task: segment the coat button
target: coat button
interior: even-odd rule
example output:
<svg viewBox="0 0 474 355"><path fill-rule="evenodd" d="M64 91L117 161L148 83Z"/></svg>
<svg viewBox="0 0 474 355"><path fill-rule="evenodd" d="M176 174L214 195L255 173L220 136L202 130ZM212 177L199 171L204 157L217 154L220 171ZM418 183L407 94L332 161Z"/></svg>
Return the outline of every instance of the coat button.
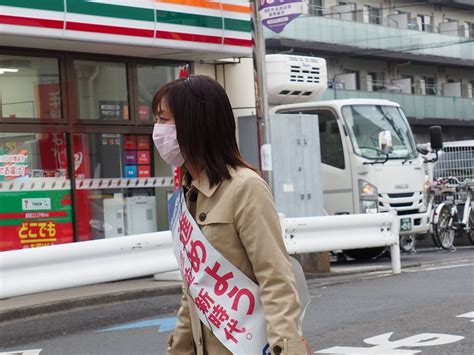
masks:
<svg viewBox="0 0 474 355"><path fill-rule="evenodd" d="M197 193L193 192L194 193L190 193L189 198L190 201L193 202L197 201Z"/></svg>
<svg viewBox="0 0 474 355"><path fill-rule="evenodd" d="M205 220L207 216L205 213L201 213L199 216L199 220L202 222L205 221Z"/></svg>
<svg viewBox="0 0 474 355"><path fill-rule="evenodd" d="M273 347L273 351L275 355L277 355L281 354L283 349L282 348L281 346L277 345Z"/></svg>

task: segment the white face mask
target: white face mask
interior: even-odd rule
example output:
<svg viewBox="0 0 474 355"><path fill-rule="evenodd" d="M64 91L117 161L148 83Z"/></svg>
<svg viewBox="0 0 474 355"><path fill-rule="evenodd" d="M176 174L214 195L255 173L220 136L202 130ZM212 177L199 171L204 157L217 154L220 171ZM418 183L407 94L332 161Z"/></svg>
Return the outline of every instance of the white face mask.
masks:
<svg viewBox="0 0 474 355"><path fill-rule="evenodd" d="M162 159L167 163L173 166L178 167L182 166L184 162L176 136L176 126L167 124L158 124L158 123L154 125L153 136L153 140L156 147Z"/></svg>

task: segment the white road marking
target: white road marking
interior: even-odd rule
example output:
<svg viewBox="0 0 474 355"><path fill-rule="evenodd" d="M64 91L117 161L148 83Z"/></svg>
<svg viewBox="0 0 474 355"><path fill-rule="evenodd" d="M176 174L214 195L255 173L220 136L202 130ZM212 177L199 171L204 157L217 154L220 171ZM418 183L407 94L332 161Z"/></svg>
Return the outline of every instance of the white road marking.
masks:
<svg viewBox="0 0 474 355"><path fill-rule="evenodd" d="M469 263L467 264L452 265L448 266L432 267L423 269L413 270L405 270L402 272L407 273L411 273L427 271L433 271L447 269L463 267L470 266L474 266L474 263Z"/></svg>
<svg viewBox="0 0 474 355"><path fill-rule="evenodd" d="M371 348L355 347L338 346L321 350L315 352L315 354L352 354L350 355L371 353L380 354L413 354L420 353L422 350L403 350L398 348L405 347L413 348L419 347L438 346L457 342L465 338L464 337L456 335L432 333L423 333L408 337L395 341L390 341L390 337L394 334L391 332L368 338L363 340L366 344L375 345Z"/></svg>
<svg viewBox="0 0 474 355"><path fill-rule="evenodd" d="M456 318L472 318L471 321L472 322L474 322L474 311L471 312L470 312L460 315L456 316Z"/></svg>
<svg viewBox="0 0 474 355"><path fill-rule="evenodd" d="M33 349L29 350L20 350L8 352L1 352L0 355L39 355L42 350L43 349Z"/></svg>

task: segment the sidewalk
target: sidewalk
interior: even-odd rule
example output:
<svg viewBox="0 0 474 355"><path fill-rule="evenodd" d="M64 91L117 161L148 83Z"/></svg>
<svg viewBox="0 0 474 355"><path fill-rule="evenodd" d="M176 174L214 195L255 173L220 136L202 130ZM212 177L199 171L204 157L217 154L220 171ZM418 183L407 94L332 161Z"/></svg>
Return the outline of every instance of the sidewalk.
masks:
<svg viewBox="0 0 474 355"><path fill-rule="evenodd" d="M163 295L181 294L181 281L158 281L150 277L145 278L113 282L73 288L16 297L0 301L0 322L17 320L48 313L64 311L87 306L95 306L117 302ZM372 272L391 273L391 267L390 259L382 258L371 262L351 261L340 263L331 263L331 273L322 274L306 275L308 286L312 288L348 282L354 280L354 276L362 276ZM439 255L425 255L421 253L410 255L402 255L402 270L425 265L439 264L445 262L464 259L467 257L472 258L474 249L470 249L458 254L445 254L443 260L439 260Z"/></svg>

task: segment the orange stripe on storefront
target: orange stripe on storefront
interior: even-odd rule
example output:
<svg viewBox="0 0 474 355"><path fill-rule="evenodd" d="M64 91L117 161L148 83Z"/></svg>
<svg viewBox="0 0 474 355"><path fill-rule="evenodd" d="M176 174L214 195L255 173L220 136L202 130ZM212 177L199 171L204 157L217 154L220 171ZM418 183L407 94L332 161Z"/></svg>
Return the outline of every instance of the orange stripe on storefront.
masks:
<svg viewBox="0 0 474 355"><path fill-rule="evenodd" d="M216 1L198 0L154 0L157 2L172 4L176 5L191 6L204 8L218 10L222 10L226 11L243 13L247 14L251 12L250 5L238 5L225 3L221 3Z"/></svg>

